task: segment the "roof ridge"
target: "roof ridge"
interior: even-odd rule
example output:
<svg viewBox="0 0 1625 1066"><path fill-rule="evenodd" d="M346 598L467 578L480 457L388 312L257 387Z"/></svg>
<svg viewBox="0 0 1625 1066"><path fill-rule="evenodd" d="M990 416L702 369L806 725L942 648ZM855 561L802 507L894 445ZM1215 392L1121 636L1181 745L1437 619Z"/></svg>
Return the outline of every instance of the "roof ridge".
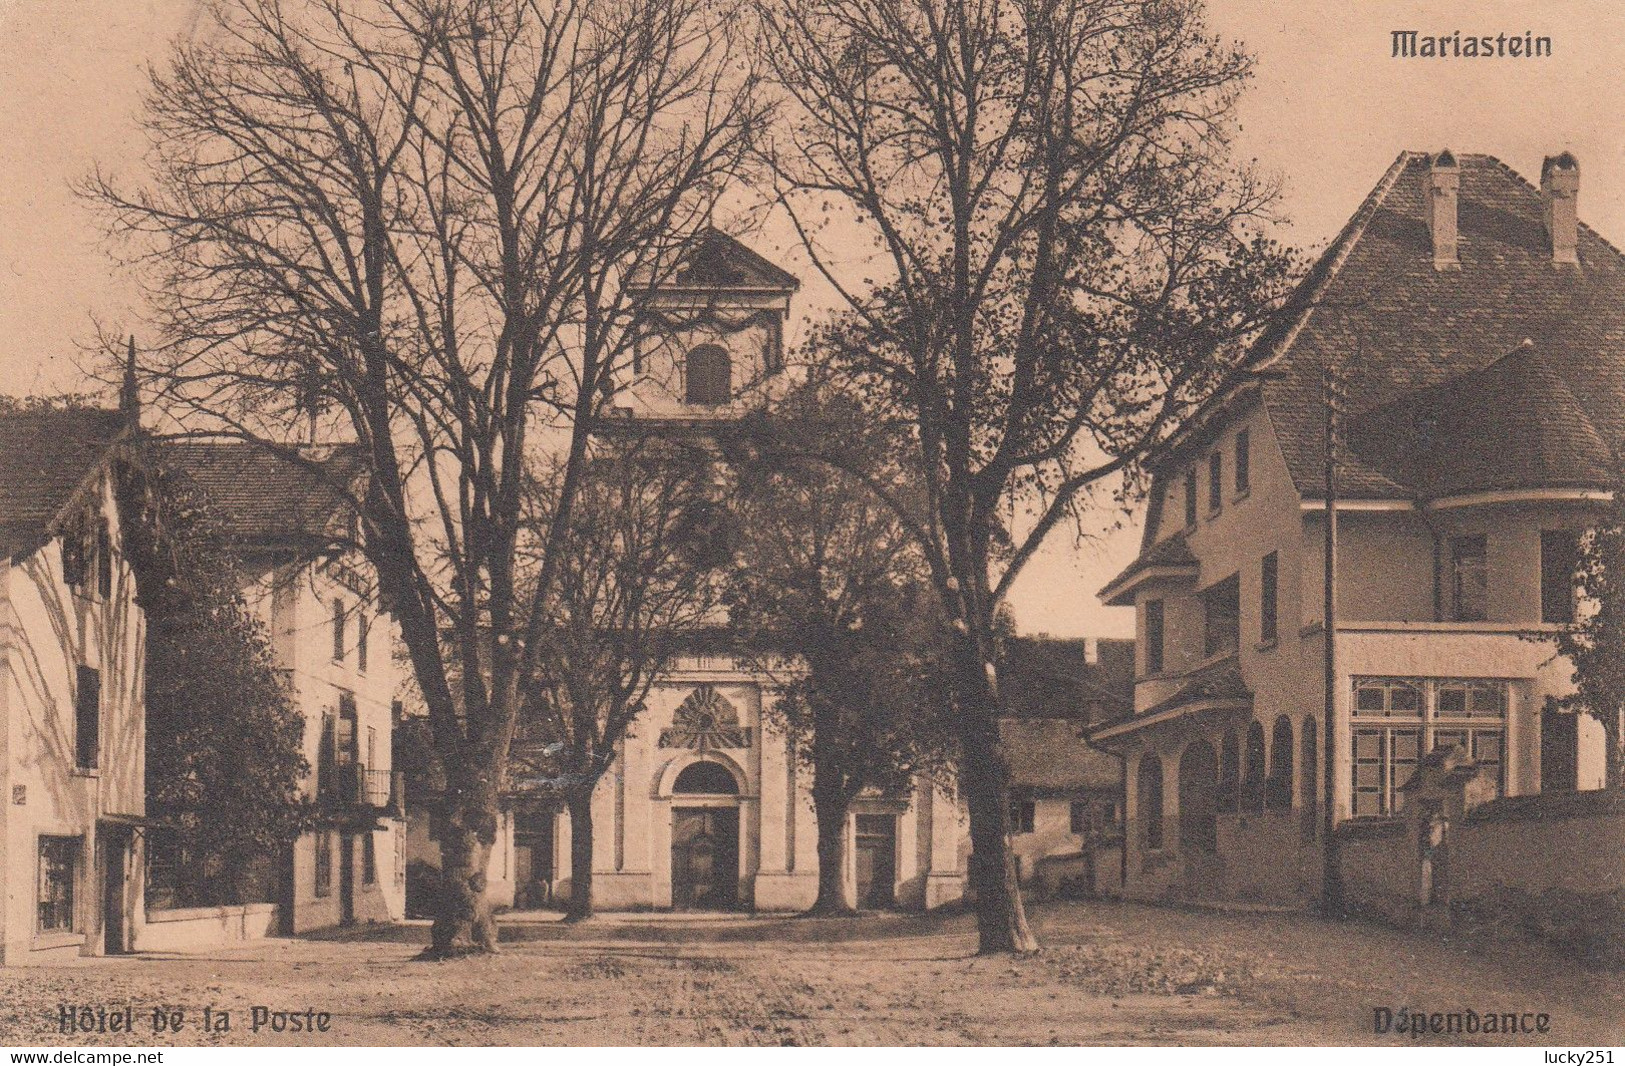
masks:
<svg viewBox="0 0 1625 1066"><path fill-rule="evenodd" d="M1337 277L1377 211L1409 164L1419 158L1429 158L1428 153L1406 149L1401 151L1319 258L1305 281L1309 281L1322 262L1327 264L1324 275L1314 280L1313 291L1306 294L1308 302L1297 314L1296 320L1282 335L1269 353L1249 360L1246 365L1248 370L1262 370L1277 361L1287 353L1308 323L1318 305L1314 300L1328 288Z"/></svg>
<svg viewBox="0 0 1625 1066"><path fill-rule="evenodd" d="M1476 153L1477 158L1488 160L1503 171L1517 183L1537 195L1541 195L1541 189L1515 168L1498 157L1487 153ZM1582 219L1577 219L1577 223L1580 228L1589 233L1613 253L1625 266L1625 251Z"/></svg>

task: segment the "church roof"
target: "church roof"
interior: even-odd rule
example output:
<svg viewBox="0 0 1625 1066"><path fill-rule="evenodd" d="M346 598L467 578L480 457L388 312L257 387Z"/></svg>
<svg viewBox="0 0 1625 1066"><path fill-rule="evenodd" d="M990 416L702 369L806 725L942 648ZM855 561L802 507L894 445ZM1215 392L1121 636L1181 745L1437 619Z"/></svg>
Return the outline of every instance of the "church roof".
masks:
<svg viewBox="0 0 1625 1066"><path fill-rule="evenodd" d="M36 549L50 537L53 524L92 472L100 466L127 425L125 417L117 411L94 409L43 409L0 414L0 553L10 558Z"/></svg>
<svg viewBox="0 0 1625 1066"><path fill-rule="evenodd" d="M671 281L652 287L664 291L720 290L791 293L799 289L799 280L735 238L714 227L706 227L694 236L685 250Z"/></svg>

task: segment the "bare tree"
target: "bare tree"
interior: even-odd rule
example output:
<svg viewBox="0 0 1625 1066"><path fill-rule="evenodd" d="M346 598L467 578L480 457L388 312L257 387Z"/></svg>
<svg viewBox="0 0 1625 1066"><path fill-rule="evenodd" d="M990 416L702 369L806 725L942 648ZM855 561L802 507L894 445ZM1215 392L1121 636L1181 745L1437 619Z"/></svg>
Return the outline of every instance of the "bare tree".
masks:
<svg viewBox="0 0 1625 1066"><path fill-rule="evenodd" d="M968 803L973 851L970 872L982 952L1037 950L1024 915L1008 843L1007 770L999 750L995 634L996 609L1048 534L1070 519L1086 530L1092 498L1116 485L1214 388L1237 357L1237 344L1283 290L1288 258L1258 233L1274 191L1228 160L1232 107L1251 67L1248 55L1206 33L1199 0L759 0L763 56L791 116L785 136L768 146L782 200L818 268L844 299L846 313L831 334L834 367L886 417L911 432L910 460L926 502L913 528L956 641L960 784Z"/></svg>
<svg viewBox="0 0 1625 1066"><path fill-rule="evenodd" d="M686 441L642 432L633 424L597 440L562 542L563 550L549 596L540 604L547 617L539 670L522 715L519 759L530 762L539 776L533 784L564 798L571 820L571 886L566 919L583 921L593 913L593 791L620 751L651 690L696 631L716 621L721 572L729 559L729 536L712 449L699 440ZM562 471L533 489L538 541L544 543L563 478Z"/></svg>
<svg viewBox="0 0 1625 1066"><path fill-rule="evenodd" d="M732 57L729 14L702 0L230 0L215 9L215 22L152 75L143 118L152 143L150 183L132 190L99 175L86 182L146 275L162 346L148 370L162 403L185 427L226 428L298 462L300 433L353 437L365 458L359 539L399 628L424 701L446 785L433 810L447 890L433 929L431 956L495 949L485 872L518 711L546 652L545 610L560 564L593 429L639 332L639 292L676 268L684 238L706 223L761 117L752 76ZM531 569L515 565L525 515L527 468L539 452L553 456L561 473Z"/></svg>

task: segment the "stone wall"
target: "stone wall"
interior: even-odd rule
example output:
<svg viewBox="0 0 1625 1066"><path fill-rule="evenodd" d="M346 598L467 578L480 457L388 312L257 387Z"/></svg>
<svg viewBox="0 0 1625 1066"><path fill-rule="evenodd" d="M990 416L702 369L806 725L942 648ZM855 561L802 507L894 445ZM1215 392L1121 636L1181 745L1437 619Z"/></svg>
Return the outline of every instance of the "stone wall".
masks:
<svg viewBox="0 0 1625 1066"><path fill-rule="evenodd" d="M1487 802L1434 834L1432 848L1423 843L1428 828L1417 819L1396 819L1373 823L1350 823L1339 830L1346 903L1351 911L1403 925L1443 925L1498 934L1531 934L1588 961L1625 966L1625 792L1597 790L1513 797ZM1432 851L1431 886L1424 876L1424 855Z"/></svg>

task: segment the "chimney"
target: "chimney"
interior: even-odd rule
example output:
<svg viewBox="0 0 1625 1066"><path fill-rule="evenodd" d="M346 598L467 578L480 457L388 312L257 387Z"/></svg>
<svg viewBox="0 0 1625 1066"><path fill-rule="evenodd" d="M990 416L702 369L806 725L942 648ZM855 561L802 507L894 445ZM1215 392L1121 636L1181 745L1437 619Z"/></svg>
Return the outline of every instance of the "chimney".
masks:
<svg viewBox="0 0 1625 1066"><path fill-rule="evenodd" d="M133 431L140 428L140 398L137 377L137 356L134 338L132 334L128 339L123 379L120 391L119 409L127 426Z"/></svg>
<svg viewBox="0 0 1625 1066"><path fill-rule="evenodd" d="M1456 270L1460 268L1458 253L1458 196L1460 181L1460 171L1456 159L1446 148L1431 160L1428 179L1428 217L1434 265L1437 270Z"/></svg>
<svg viewBox="0 0 1625 1066"><path fill-rule="evenodd" d="M1086 637L1084 641L1084 649L1085 661L1087 665L1098 665L1099 661L1099 649L1097 637Z"/></svg>
<svg viewBox="0 0 1625 1066"><path fill-rule="evenodd" d="M1577 243L1577 199L1579 184L1578 160L1570 153L1566 151L1559 155L1545 158L1540 176L1546 228L1550 239L1552 259L1555 264L1578 264Z"/></svg>

